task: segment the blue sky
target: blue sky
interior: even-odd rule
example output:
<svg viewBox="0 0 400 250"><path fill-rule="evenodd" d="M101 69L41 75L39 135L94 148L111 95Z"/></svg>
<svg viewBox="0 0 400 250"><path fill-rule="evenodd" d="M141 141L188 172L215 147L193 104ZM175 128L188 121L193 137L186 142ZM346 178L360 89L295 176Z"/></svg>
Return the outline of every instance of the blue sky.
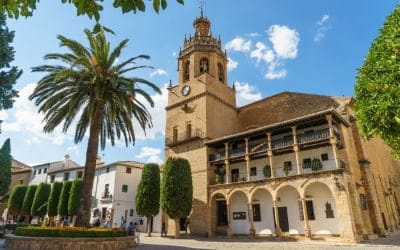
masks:
<svg viewBox="0 0 400 250"><path fill-rule="evenodd" d="M303 1L273 0L234 1L229 0L210 0L205 3L204 12L211 22L213 36L220 36L224 47L227 51L230 62L228 76L229 84L236 83L238 106L243 105L283 91L310 93L334 96L354 96L354 86L357 68L361 66L372 42L377 35L386 18L396 6L397 1L389 0L384 1L378 0L330 1L308 0ZM63 5L58 1L41 1L33 17L7 21L9 29L15 31L14 48L16 52L13 64L25 71L15 87L20 91L20 96L16 101L13 109L0 112L0 118L4 120L0 137L0 142L11 137L12 153L14 158L27 164L35 164L62 160L65 154L69 154L73 160L80 164L84 164L86 151L86 139L76 146L73 141L73 129L64 135L58 130L51 134L42 133L41 115L37 114L37 108L27 98L31 93L36 83L43 75L31 72L31 67L40 65L44 63L43 57L46 53L63 52L56 38L59 34L86 44L83 29L93 27L94 21L84 16L77 17L74 8L68 5ZM163 89L163 95L152 94L157 106L150 110L153 116L154 127L145 134L137 129L137 139L134 147L119 143L113 147L108 144L105 150L98 152L106 163L122 160L134 160L144 162L162 162L164 155L165 106L167 102L165 86L170 81L177 83L177 55L186 35L193 34L193 20L200 15L199 0L194 1L186 0L183 6L172 0L168 0L168 9L157 14L147 5L147 13L124 14L107 4L101 18L101 23L115 31L116 35L108 35L113 47L127 37L130 41L120 60L141 54L149 54L152 60L139 62L153 66L153 70L136 71L134 75L151 80Z"/></svg>

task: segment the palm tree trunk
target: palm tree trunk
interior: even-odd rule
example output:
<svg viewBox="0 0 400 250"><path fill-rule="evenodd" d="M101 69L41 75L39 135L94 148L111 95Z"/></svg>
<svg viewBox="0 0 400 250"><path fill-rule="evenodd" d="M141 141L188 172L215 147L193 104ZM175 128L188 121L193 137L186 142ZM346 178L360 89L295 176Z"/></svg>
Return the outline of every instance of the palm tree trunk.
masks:
<svg viewBox="0 0 400 250"><path fill-rule="evenodd" d="M94 116L91 121L87 150L86 154L85 171L83 179L83 184L80 201L80 205L78 211L75 224L76 227L85 227L89 226L90 218L91 214L92 196L92 191L95 173L96 165L96 161L98 153L99 140L99 136L103 117L103 106L99 105L102 107L98 107Z"/></svg>

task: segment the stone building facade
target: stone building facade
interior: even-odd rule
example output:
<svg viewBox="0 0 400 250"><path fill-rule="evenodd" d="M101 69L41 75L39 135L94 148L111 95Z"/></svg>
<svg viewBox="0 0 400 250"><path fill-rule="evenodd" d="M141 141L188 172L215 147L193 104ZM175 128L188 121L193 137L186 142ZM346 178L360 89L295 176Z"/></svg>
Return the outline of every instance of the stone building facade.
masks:
<svg viewBox="0 0 400 250"><path fill-rule="evenodd" d="M176 156L188 159L191 165L194 191L193 208L190 217L190 233L197 235L248 235L252 237L265 235L315 237L335 237L342 241L354 242L382 235L399 227L400 196L399 181L400 174L399 162L392 160L388 149L378 137L368 141L361 138L354 114L352 98L326 96L287 92L280 93L242 107L236 107L235 87L228 86L227 73L227 54L221 50L221 39L211 36L209 20L203 14L193 22L195 34L185 38L178 60L179 84L169 87L166 123L165 157ZM174 233L173 220L168 220L168 233Z"/></svg>

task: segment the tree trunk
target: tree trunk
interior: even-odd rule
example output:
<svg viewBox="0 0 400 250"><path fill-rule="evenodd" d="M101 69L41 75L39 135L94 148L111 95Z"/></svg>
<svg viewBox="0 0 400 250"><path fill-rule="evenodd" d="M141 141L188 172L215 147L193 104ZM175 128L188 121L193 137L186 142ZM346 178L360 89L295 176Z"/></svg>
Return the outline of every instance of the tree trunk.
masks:
<svg viewBox="0 0 400 250"><path fill-rule="evenodd" d="M153 216L151 215L149 216L147 216L147 227L148 237L151 237L151 228L152 230L151 225L153 220Z"/></svg>
<svg viewBox="0 0 400 250"><path fill-rule="evenodd" d="M92 191L95 173L96 167L96 163L98 152L99 141L99 137L103 116L102 112L103 110L103 105L99 105L94 116L91 121L90 128L87 150L86 154L85 171L84 173L82 190L80 200L80 205L77 213L76 220L74 226L77 227L85 227L89 226L90 218L91 214L92 196Z"/></svg>
<svg viewBox="0 0 400 250"><path fill-rule="evenodd" d="M175 218L175 239L179 239L180 237L180 218Z"/></svg>

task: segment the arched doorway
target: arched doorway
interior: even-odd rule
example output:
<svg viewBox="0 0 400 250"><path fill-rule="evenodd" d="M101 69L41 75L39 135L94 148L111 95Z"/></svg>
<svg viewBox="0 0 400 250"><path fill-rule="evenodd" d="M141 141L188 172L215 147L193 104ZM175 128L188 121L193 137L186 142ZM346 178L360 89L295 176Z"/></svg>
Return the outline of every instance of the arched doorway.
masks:
<svg viewBox="0 0 400 250"><path fill-rule="evenodd" d="M241 191L235 191L235 192L231 194L229 199L230 209L231 228L233 234L240 235L249 234L250 225L249 225L248 202L248 200L246 194Z"/></svg>
<svg viewBox="0 0 400 250"><path fill-rule="evenodd" d="M227 203L224 195L223 195L219 193L213 195L211 199L211 210L210 215L211 231L211 235L227 235L228 216L227 211Z"/></svg>
<svg viewBox="0 0 400 250"><path fill-rule="evenodd" d="M287 185L289 186L284 186L279 189L277 193L277 202L280 228L282 233L297 234L304 234L304 223L300 220L299 205L300 194L294 187Z"/></svg>
<svg viewBox="0 0 400 250"><path fill-rule="evenodd" d="M337 213L336 204L331 191L327 185L323 183L319 182L315 182L308 185L305 189L305 196L308 215L308 221L310 229L312 234L327 235L340 235L340 224Z"/></svg>
<svg viewBox="0 0 400 250"><path fill-rule="evenodd" d="M251 201L252 201L253 221L254 228L257 235L272 235L275 231L274 221L273 206L273 201L272 196L269 191L263 188L260 188L253 193Z"/></svg>

